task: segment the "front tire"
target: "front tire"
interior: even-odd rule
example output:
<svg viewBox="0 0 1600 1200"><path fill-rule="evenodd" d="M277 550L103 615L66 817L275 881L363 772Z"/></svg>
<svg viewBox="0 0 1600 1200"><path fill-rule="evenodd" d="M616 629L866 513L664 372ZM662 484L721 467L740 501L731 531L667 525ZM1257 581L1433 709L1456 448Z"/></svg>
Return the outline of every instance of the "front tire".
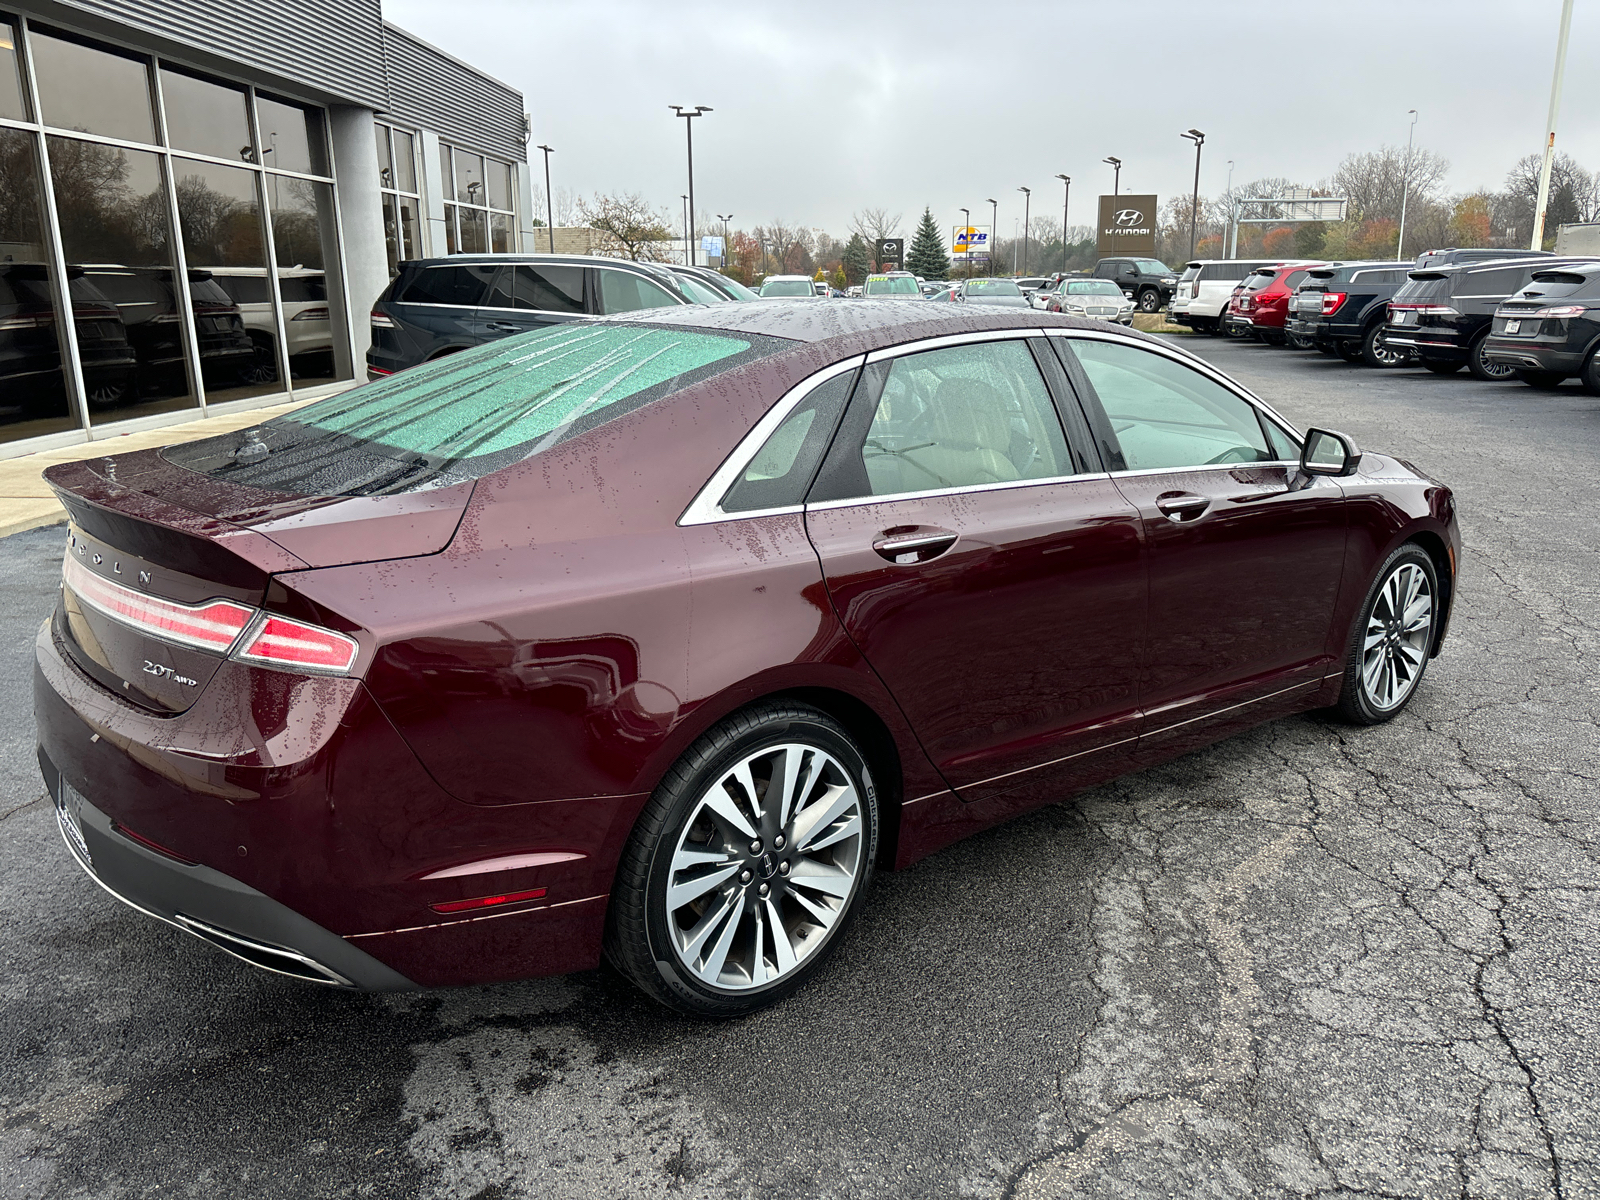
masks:
<svg viewBox="0 0 1600 1200"><path fill-rule="evenodd" d="M646 992L668 1006L691 1015L734 1017L777 1002L814 975L858 910L877 857L880 825L877 796L866 760L847 733L826 715L805 705L772 702L732 716L701 737L667 773L640 817L622 856L608 916L606 954L613 964Z"/></svg>
<svg viewBox="0 0 1600 1200"><path fill-rule="evenodd" d="M1138 294L1137 305L1139 311L1147 314L1157 312L1161 306L1160 293L1154 289L1145 289Z"/></svg>
<svg viewBox="0 0 1600 1200"><path fill-rule="evenodd" d="M1437 573L1431 557L1413 542L1395 549L1376 573L1351 634L1337 713L1353 724L1372 725L1389 721L1407 706L1418 689L1431 655L1434 632L1439 615Z"/></svg>

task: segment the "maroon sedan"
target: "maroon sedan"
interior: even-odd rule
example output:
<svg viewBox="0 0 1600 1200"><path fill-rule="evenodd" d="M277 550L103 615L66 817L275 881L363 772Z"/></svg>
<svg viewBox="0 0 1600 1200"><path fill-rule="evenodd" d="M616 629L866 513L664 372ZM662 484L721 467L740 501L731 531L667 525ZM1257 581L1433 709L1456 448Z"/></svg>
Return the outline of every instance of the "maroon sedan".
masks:
<svg viewBox="0 0 1600 1200"><path fill-rule="evenodd" d="M60 603L37 637L36 706L41 763L71 855L114 896L261 967L325 984L389 990L504 980L594 968L603 954L647 992L684 1011L728 1014L772 1002L812 974L863 902L874 868L896 869L1009 816L1292 711L1331 706L1359 724L1389 720L1411 699L1446 630L1460 549L1451 491L1401 460L1359 451L1339 433L1301 432L1201 360L1149 336L1042 313L890 302L829 306L765 302L574 322L487 345L211 440L52 467L47 476L71 514Z"/></svg>

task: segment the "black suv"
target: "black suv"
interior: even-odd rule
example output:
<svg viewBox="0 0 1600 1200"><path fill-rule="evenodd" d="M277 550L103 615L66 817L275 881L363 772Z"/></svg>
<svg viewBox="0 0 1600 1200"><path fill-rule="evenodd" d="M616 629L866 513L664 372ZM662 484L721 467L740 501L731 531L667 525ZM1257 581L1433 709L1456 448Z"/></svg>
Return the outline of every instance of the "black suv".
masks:
<svg viewBox="0 0 1600 1200"><path fill-rule="evenodd" d="M1177 273L1160 261L1146 258L1105 258L1098 261L1093 272L1093 277L1112 280L1128 295L1134 299L1138 311L1152 313L1160 310L1170 302L1177 285Z"/></svg>
<svg viewBox="0 0 1600 1200"><path fill-rule="evenodd" d="M590 315L621 313L700 302L669 269L649 264L588 255L454 255L447 258L402 262L395 278L379 297L371 312L372 344L367 355L368 377L376 378L489 341Z"/></svg>
<svg viewBox="0 0 1600 1200"><path fill-rule="evenodd" d="M1406 281L1411 265L1389 261L1369 261L1311 268L1295 294L1286 326L1287 334L1315 344L1318 349L1338 354L1350 362L1362 362L1375 367L1399 366L1410 358L1409 352L1388 348L1381 337L1389 300Z"/></svg>
<svg viewBox="0 0 1600 1200"><path fill-rule="evenodd" d="M1440 374L1453 373L1465 364L1476 379L1496 382L1514 377L1516 367L1488 359L1484 352L1494 313L1503 301L1526 286L1534 272L1570 264L1596 261L1590 258L1564 259L1524 255L1514 258L1415 270L1390 301L1383 336L1393 346L1414 348L1426 369Z"/></svg>
<svg viewBox="0 0 1600 1200"><path fill-rule="evenodd" d="M1484 355L1489 361L1511 366L1525 383L1541 388L1554 387L1570 376L1578 376L1586 392L1600 394L1600 261L1535 271L1526 287L1507 299L1494 314L1491 333L1484 344Z"/></svg>

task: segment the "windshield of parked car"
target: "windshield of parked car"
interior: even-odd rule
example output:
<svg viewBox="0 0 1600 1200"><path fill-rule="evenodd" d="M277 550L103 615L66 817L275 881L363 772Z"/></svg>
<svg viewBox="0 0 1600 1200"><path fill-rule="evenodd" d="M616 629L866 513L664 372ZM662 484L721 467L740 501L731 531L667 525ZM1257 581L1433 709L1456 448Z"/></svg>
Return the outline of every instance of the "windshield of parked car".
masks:
<svg viewBox="0 0 1600 1200"><path fill-rule="evenodd" d="M1134 259L1134 264L1140 272L1145 274L1168 275L1173 274L1172 269L1159 261L1151 259Z"/></svg>
<svg viewBox="0 0 1600 1200"><path fill-rule="evenodd" d="M1065 293L1069 295L1100 295L1115 296L1121 299L1123 295L1122 290L1113 281L1094 279L1092 280L1078 280L1066 281L1064 288Z"/></svg>
<svg viewBox="0 0 1600 1200"><path fill-rule="evenodd" d="M743 334L735 336L660 326L587 321L560 324L478 346L317 402L255 428L269 453L243 463L232 456L240 441L237 433L169 448L165 457L179 465L250 486L305 495L368 495L404 492L435 482L454 483L477 477L543 451L682 388L791 345L782 339Z"/></svg>
<svg viewBox="0 0 1600 1200"><path fill-rule="evenodd" d="M762 298L810 297L815 294L811 282L804 280L770 280L763 283L759 293Z"/></svg>
<svg viewBox="0 0 1600 1200"><path fill-rule="evenodd" d="M902 276L869 276L866 282L865 296L918 296L920 291L914 277L910 275Z"/></svg>
<svg viewBox="0 0 1600 1200"><path fill-rule="evenodd" d="M1002 296L1020 296L1021 292L1016 282L1010 280L988 279L976 279L966 282L965 289L969 295Z"/></svg>

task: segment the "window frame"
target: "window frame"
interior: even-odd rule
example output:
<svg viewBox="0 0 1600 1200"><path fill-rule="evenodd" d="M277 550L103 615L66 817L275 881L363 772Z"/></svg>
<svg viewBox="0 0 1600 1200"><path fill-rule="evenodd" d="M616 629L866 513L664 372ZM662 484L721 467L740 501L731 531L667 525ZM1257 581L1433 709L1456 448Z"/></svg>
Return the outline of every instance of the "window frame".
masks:
<svg viewBox="0 0 1600 1200"><path fill-rule="evenodd" d="M517 163L464 145L458 145L441 138L439 142L441 183L442 217L446 227L447 243L456 246L455 253L460 253L460 214L463 209L483 214L485 250L469 252L475 254L517 254L522 252L516 208L518 201ZM483 201L479 203L456 198L456 152L478 158L484 165ZM505 167L509 173L510 208L500 208L489 203L488 171L490 163ZM510 244L505 251L494 251L492 247L495 215L507 218L510 229Z"/></svg>
<svg viewBox="0 0 1600 1200"><path fill-rule="evenodd" d="M1206 471L1238 470L1242 467L1298 466L1299 458L1137 469L1128 468L1122 456L1120 442L1111 426L1102 403L1081 363L1071 351L1070 342L1076 340L1110 342L1165 357L1198 373L1242 401L1253 410L1260 424L1271 423L1295 445L1304 445L1304 435L1269 405L1204 361L1160 344L1150 344L1093 330L1046 329L1046 336L1069 342L1059 356L1083 407L1084 413L1105 456L1111 477L1125 477L1184 474ZM1261 433L1270 451L1273 441L1264 426Z"/></svg>

